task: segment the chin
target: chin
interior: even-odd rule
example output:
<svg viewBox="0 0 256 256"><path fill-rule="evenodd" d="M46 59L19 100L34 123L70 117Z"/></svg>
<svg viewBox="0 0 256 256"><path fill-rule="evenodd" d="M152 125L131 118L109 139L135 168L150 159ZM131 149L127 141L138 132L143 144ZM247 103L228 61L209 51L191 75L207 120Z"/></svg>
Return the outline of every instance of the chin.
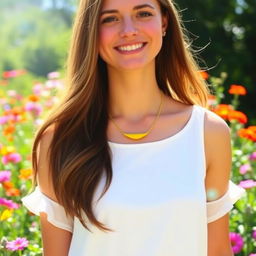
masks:
<svg viewBox="0 0 256 256"><path fill-rule="evenodd" d="M129 62L124 63L120 63L114 67L117 69L122 70L129 70L142 69L146 67L150 64L150 62L140 61L131 61Z"/></svg>

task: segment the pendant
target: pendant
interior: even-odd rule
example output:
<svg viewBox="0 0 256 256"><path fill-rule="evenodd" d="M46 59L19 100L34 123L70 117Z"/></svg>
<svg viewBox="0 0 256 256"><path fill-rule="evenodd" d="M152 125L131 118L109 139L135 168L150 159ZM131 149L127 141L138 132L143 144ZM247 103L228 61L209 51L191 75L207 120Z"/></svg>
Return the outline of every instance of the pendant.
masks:
<svg viewBox="0 0 256 256"><path fill-rule="evenodd" d="M130 139L137 140L141 139L148 135L148 133L123 133L123 135L124 135L128 138Z"/></svg>

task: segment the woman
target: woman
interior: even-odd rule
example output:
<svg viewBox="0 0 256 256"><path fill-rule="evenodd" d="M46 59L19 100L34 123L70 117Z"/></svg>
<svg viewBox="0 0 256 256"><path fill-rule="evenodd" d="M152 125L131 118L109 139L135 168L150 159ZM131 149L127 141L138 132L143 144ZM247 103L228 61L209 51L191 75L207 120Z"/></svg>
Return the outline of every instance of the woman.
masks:
<svg viewBox="0 0 256 256"><path fill-rule="evenodd" d="M37 133L33 146L34 192L22 199L25 206L31 211L40 216L41 221L44 255L95 256L187 256L188 252L190 256L231 256L232 252L229 237L228 212L245 191L229 180L231 165L230 131L225 122L215 114L206 109L208 88L198 74L198 68L192 56L189 42L185 36L177 10L171 0L81 0L76 17L69 55L67 89L61 100Z"/></svg>

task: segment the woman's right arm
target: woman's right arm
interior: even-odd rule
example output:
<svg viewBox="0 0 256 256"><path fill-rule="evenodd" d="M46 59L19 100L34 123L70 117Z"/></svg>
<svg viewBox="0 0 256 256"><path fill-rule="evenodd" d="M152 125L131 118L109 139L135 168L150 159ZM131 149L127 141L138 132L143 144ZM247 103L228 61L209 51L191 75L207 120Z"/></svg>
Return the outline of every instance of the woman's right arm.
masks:
<svg viewBox="0 0 256 256"><path fill-rule="evenodd" d="M68 253L70 246L72 235L72 233L64 229L59 228L51 224L47 219L47 213L41 212L40 215L41 230L43 247L43 256L68 256ZM44 134L40 141L38 156L38 172L37 181L40 188L41 192L51 199L57 202L57 200L53 188L49 173L48 160L46 154L53 136L53 129L48 129Z"/></svg>

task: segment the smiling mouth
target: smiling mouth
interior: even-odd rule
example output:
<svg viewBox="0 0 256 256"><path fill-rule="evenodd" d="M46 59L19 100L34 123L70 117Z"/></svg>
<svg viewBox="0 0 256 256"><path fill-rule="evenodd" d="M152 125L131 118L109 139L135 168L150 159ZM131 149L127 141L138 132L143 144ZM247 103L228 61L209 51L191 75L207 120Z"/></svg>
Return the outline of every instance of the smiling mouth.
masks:
<svg viewBox="0 0 256 256"><path fill-rule="evenodd" d="M123 53L134 52L143 48L147 43L137 43L135 44L124 46L115 47L116 51L117 49L118 51Z"/></svg>

